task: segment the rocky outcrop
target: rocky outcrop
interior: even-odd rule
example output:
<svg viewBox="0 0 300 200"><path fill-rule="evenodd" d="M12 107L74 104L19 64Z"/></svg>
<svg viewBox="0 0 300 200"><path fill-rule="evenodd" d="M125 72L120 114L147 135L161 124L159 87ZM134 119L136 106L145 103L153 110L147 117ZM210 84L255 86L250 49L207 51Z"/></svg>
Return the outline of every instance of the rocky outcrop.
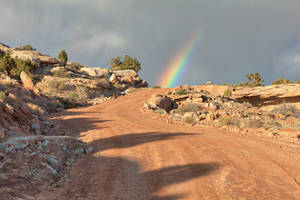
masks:
<svg viewBox="0 0 300 200"><path fill-rule="evenodd" d="M198 91L198 88L190 87L179 87L167 92L166 95L153 95L144 105L145 111L151 111L155 114L155 118L162 118L172 123L189 124L197 126L204 126L221 128L244 134L259 134L263 136L277 137L284 138L289 140L296 141L300 138L300 109L298 109L293 105L289 105L288 103L280 104L278 108L270 110L269 111L250 103L252 101L239 101L233 98L218 94L213 94L203 89ZM288 95L283 93L277 93L276 97L289 97L293 94ZM262 92L263 97L270 98L269 94ZM292 90L296 93L292 96L295 97L300 90ZM274 86L265 91L271 91ZM172 106L175 102L178 106ZM285 86L285 89L292 87ZM249 95L254 93L245 93ZM296 88L299 86L293 86ZM212 90L216 92L218 90ZM270 96L273 98L276 96Z"/></svg>
<svg viewBox="0 0 300 200"><path fill-rule="evenodd" d="M138 87L136 88L143 87L148 87L148 83L145 81L140 79L139 75L133 70L119 70L117 71L112 71L112 75L111 75L109 80L114 84L126 85L128 87L126 88L133 87Z"/></svg>
<svg viewBox="0 0 300 200"><path fill-rule="evenodd" d="M92 77L97 77L109 79L109 78L111 74L111 73L108 69L104 68L97 68L99 67L96 68L84 67L79 70L82 72L88 73L86 74Z"/></svg>
<svg viewBox="0 0 300 200"><path fill-rule="evenodd" d="M59 62L54 58L50 56L46 55L34 50L22 50L15 48L10 48L7 46L3 44L0 44L0 50L2 50L5 52L9 52L11 56L11 57L15 58L17 57L24 60L28 59L37 67L51 65L58 64Z"/></svg>
<svg viewBox="0 0 300 200"><path fill-rule="evenodd" d="M233 98L240 102L248 102L255 106L262 107L268 107L270 108L276 105L279 105L283 103L292 104L293 104L299 108L300 108L300 84L285 84L281 85L277 85L261 87L249 88L238 88L232 92L232 98Z"/></svg>

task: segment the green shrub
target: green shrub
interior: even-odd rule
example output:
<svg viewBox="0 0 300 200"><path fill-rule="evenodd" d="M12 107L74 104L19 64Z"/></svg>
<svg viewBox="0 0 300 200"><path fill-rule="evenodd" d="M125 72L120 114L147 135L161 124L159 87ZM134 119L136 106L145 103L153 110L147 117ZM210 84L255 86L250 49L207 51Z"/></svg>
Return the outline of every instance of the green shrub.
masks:
<svg viewBox="0 0 300 200"><path fill-rule="evenodd" d="M183 105L178 108L174 110L174 113L177 113L182 115L187 112L195 112L200 110L201 108L200 106L196 104L191 103L189 104Z"/></svg>
<svg viewBox="0 0 300 200"><path fill-rule="evenodd" d="M31 79L33 78L33 77L32 73L35 68L31 61L29 59L25 60L20 59L16 58L15 57L16 68L13 68L10 72L11 76L17 79L19 79L20 75L22 71L26 72Z"/></svg>
<svg viewBox="0 0 300 200"><path fill-rule="evenodd" d="M135 58L133 58L127 55L125 55L123 61L121 61L121 57L117 57L110 59L109 65L111 66L111 70L126 70L130 69L136 71L136 72L140 71L141 67L141 63Z"/></svg>
<svg viewBox="0 0 300 200"><path fill-rule="evenodd" d="M262 79L260 74L256 72L248 74L246 74L246 78L249 80L239 84L239 86L246 87L251 87L264 86L264 80Z"/></svg>
<svg viewBox="0 0 300 200"><path fill-rule="evenodd" d="M279 78L275 80L272 84L273 85L288 84L294 83L293 82L293 81L286 79Z"/></svg>
<svg viewBox="0 0 300 200"><path fill-rule="evenodd" d="M12 58L11 57L9 53L7 51L1 59L0 62L0 72L4 72L5 74L10 75L10 71L15 68L16 68L16 64L14 59Z"/></svg>
<svg viewBox="0 0 300 200"><path fill-rule="evenodd" d="M62 50L58 55L58 61L64 66L66 66L66 64L68 60L68 56L65 50Z"/></svg>
<svg viewBox="0 0 300 200"><path fill-rule="evenodd" d="M224 92L224 96L229 97L233 96L232 95L232 90L229 86Z"/></svg>
<svg viewBox="0 0 300 200"><path fill-rule="evenodd" d="M0 91L0 99L3 100L6 96L4 91Z"/></svg>
<svg viewBox="0 0 300 200"><path fill-rule="evenodd" d="M32 72L34 70L34 66L33 65L29 59L25 60L24 60L17 58L12 58L9 53L5 53L3 57L0 60L0 72L2 72L14 78L19 79L20 75L22 71L26 72L31 78L33 77Z"/></svg>

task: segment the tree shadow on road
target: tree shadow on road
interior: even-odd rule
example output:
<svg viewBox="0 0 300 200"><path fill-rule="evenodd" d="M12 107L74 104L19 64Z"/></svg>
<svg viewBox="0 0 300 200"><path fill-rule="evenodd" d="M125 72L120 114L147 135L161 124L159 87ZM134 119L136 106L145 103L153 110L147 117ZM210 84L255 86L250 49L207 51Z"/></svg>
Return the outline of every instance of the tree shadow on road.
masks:
<svg viewBox="0 0 300 200"><path fill-rule="evenodd" d="M65 184L63 196L60 196L61 199L78 199L121 200L176 200L187 197L189 194L179 192L175 191L168 195L160 197L155 194L160 191L173 185L186 182L209 174L220 167L217 163L195 163L191 164L170 166L148 171L144 171L140 163L125 156L110 157L108 156L101 156L101 152L112 149L119 149L130 148L145 144L159 141L170 140L174 138L192 136L196 134L192 133L163 133L152 132L148 133L137 133L115 136L98 140L88 144L95 147L95 151L78 162L80 167L75 167L71 174L72 180Z"/></svg>
<svg viewBox="0 0 300 200"><path fill-rule="evenodd" d="M62 189L58 189L56 199L64 200L69 199L76 200L80 200L84 199L89 200L176 200L188 197L187 193L174 190L164 196L158 196L158 192L167 188L172 188L172 185L186 182L196 178L205 176L216 170L220 167L218 163L196 163L163 167L158 169L145 171L140 162L128 158L128 156L116 153L116 157L112 156L102 155L103 151L115 149L127 149L134 153L134 149L129 149L141 145L170 140L182 137L198 137L200 133L184 133L178 132L174 133L166 132L140 132L138 133L132 133L116 135L96 140L87 145L94 147L94 152L84 157L74 166L70 177L70 181L66 182ZM62 125L74 126L75 131L70 136L79 137L82 132L91 131L96 131L103 127L107 121L93 118L88 118L80 113L76 114L72 113L73 117L58 121ZM148 156L146 155L138 155L138 152L136 156ZM149 165L152 165L151 160L149 160ZM163 146L163 142L159 144Z"/></svg>

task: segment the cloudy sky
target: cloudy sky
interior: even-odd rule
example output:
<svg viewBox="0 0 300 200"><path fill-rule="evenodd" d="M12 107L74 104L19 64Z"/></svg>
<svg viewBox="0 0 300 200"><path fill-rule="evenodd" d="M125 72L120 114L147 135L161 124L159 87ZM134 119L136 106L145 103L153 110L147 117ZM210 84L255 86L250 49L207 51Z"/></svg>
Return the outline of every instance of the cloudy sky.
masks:
<svg viewBox="0 0 300 200"><path fill-rule="evenodd" d="M215 83L237 83L245 80L245 74L257 71L261 73L267 84L279 77L300 80L300 0L294 0L40 0L0 0L0 41L11 46L30 44L41 52L56 56L61 49L65 49L69 55L70 61L77 61L83 64L98 67L106 66L110 58L127 54L140 60L142 64L141 76L153 85L172 59L191 36L197 32L201 34L201 39L190 61L187 72L180 84L200 84L209 80Z"/></svg>

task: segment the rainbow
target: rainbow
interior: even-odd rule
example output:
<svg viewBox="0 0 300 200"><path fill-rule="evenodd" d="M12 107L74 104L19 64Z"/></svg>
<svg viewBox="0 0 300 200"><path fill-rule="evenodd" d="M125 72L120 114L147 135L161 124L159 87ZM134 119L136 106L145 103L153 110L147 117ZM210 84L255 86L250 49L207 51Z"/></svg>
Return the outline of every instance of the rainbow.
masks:
<svg viewBox="0 0 300 200"><path fill-rule="evenodd" d="M162 75L157 83L157 85L161 86L162 87L169 88L174 87L178 85L180 80L181 80L186 72L190 62L192 56L198 44L201 37L202 36L198 33L191 36L183 46L179 52L177 54L171 61L167 66L168 66Z"/></svg>

